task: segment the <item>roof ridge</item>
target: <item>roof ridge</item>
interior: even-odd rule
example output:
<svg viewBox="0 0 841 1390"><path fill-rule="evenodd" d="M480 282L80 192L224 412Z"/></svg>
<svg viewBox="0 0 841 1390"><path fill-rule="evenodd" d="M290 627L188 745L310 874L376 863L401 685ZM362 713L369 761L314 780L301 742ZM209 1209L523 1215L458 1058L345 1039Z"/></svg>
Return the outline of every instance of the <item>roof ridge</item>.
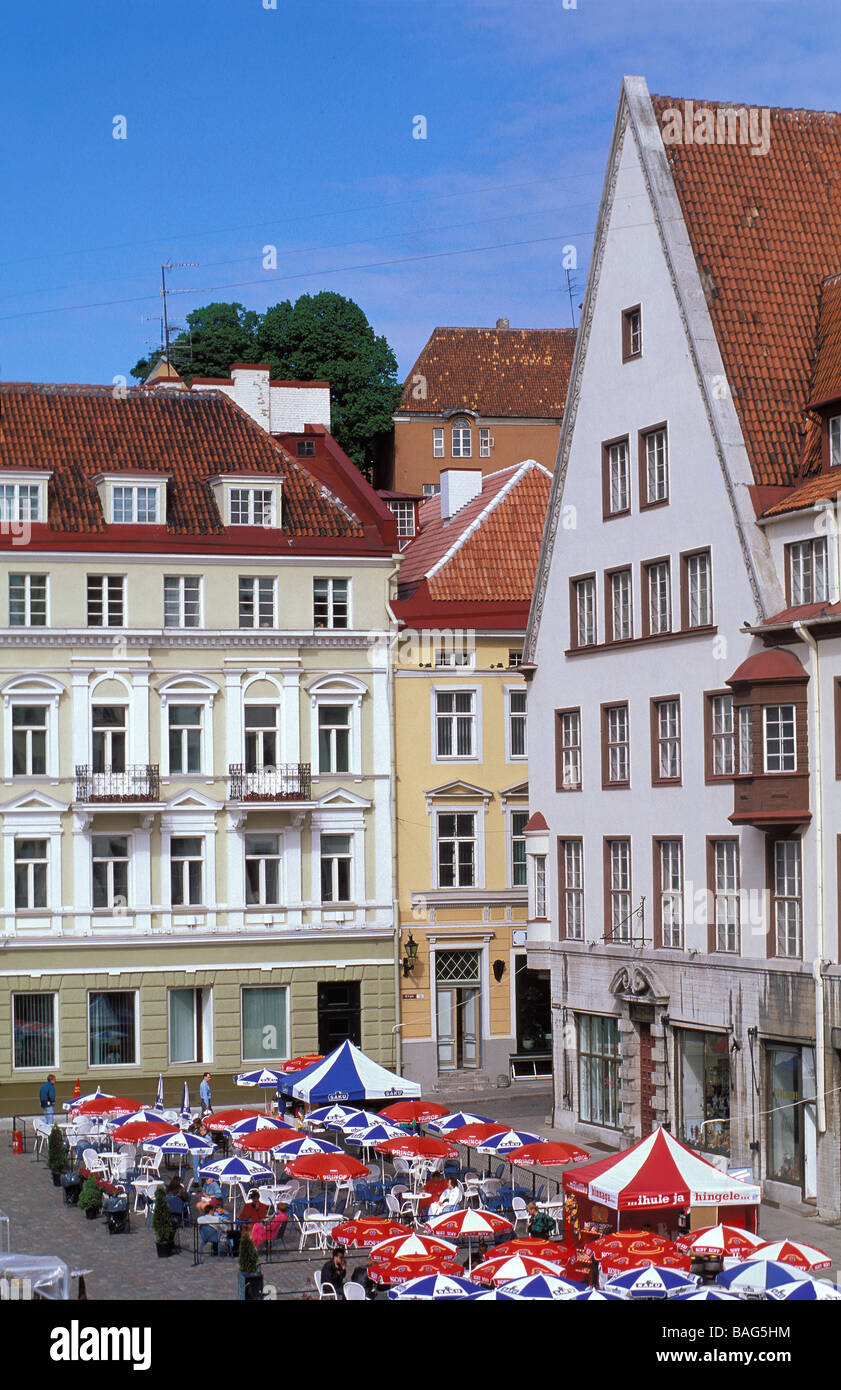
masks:
<svg viewBox="0 0 841 1390"><path fill-rule="evenodd" d="M728 98L702 98L690 96L676 96L660 93L651 93L651 101L690 102L697 106L709 106L744 107L748 109L766 109L770 112L785 115L811 115L825 117L837 117L841 112L822 108L767 106L760 102L739 101Z"/></svg>
<svg viewBox="0 0 841 1390"><path fill-rule="evenodd" d="M546 469L535 460L529 459L516 466L515 473L457 538L450 547L425 574L425 578L428 582L443 568L482 525L523 476L533 468L538 468L552 478Z"/></svg>

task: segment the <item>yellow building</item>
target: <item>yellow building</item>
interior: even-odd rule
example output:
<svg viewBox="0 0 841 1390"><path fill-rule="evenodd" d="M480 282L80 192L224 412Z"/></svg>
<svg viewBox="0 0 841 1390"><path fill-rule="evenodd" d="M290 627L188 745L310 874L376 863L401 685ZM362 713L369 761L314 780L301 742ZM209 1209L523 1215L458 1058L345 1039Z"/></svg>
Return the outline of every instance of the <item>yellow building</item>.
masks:
<svg viewBox="0 0 841 1390"><path fill-rule="evenodd" d="M142 1097L163 1070L172 1103L203 1069L219 1074L214 1098L224 1098L236 1070L334 1046L347 1036L386 1065L394 1061L396 1012L391 773L390 596L398 561L393 517L321 427L301 462L219 391L194 392L163 384L153 389L27 385L2 388L6 442L0 477L0 644L3 648L0 810L0 1073L6 1110L30 1108L48 1070L57 1074L60 1102L76 1079Z"/></svg>
<svg viewBox="0 0 841 1390"><path fill-rule="evenodd" d="M401 1023L403 1070L427 1089L461 1083L492 1084L498 1076L533 1076L551 1072L551 1020L547 974L526 969L528 895L525 830L528 819L526 684L518 669L551 480L548 470L531 460L485 477L478 469L443 470L440 493L421 507L417 534L404 551L395 611L401 624L395 663L398 894L401 941Z"/></svg>

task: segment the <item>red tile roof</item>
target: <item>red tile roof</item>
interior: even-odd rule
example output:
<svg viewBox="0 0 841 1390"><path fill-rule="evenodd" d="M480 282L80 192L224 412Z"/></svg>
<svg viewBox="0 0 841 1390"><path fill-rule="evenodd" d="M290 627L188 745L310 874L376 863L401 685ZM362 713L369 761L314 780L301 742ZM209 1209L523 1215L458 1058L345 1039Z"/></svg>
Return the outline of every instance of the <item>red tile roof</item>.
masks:
<svg viewBox="0 0 841 1390"><path fill-rule="evenodd" d="M806 406L811 396L821 280L841 270L841 118L840 114L771 108L767 153L756 154L749 144L666 144L664 148L674 179L757 484L790 484L801 478ZM666 108L683 110L683 100L653 95L652 105L662 128ZM695 103L717 111L732 103ZM812 454L806 466L817 466Z"/></svg>
<svg viewBox="0 0 841 1390"><path fill-rule="evenodd" d="M812 404L816 405L841 399L841 272L825 280L822 289L820 319L818 335L818 346L812 385Z"/></svg>
<svg viewBox="0 0 841 1390"><path fill-rule="evenodd" d="M283 450L240 409L220 393L131 389L122 398L109 386L24 383L4 383L0 385L3 414L0 436L3 468L53 470L49 486L48 527L51 532L107 536L109 531L92 478L103 472L140 471L169 475L166 528L120 528L120 535L136 532L150 538L153 529L166 547L167 538L195 538L226 535L208 480L215 475L249 472L283 479L283 537L331 538L338 542L364 539L363 527L355 511ZM249 547L269 549L278 544L278 531L248 527ZM236 528L240 545L246 528Z"/></svg>
<svg viewBox="0 0 841 1390"><path fill-rule="evenodd" d="M813 506L823 500L834 499L841 490L841 470L836 468L826 473L813 475L804 483L766 509L761 515L768 517L779 515Z"/></svg>
<svg viewBox="0 0 841 1390"><path fill-rule="evenodd" d="M430 600L464 603L528 603L531 598L551 485L551 475L533 460L484 477L479 495L447 521L441 518L441 496L430 498L420 509L418 536L406 548L399 577L399 598L410 599L423 585Z"/></svg>
<svg viewBox="0 0 841 1390"><path fill-rule="evenodd" d="M563 412L575 343L574 329L528 330L436 327L408 376L398 412L425 415L470 408L486 418L511 417L560 420ZM426 381L426 397L419 401L414 395L418 374Z"/></svg>

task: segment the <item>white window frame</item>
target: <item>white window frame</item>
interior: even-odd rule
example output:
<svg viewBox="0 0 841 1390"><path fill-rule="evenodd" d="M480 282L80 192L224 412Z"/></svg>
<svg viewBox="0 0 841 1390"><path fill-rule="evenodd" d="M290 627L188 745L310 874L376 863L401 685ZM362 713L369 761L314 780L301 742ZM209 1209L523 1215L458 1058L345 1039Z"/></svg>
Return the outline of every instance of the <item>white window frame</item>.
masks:
<svg viewBox="0 0 841 1390"><path fill-rule="evenodd" d="M525 826L528 822L529 813L527 806L508 804L505 813L507 852L507 863L506 884L509 889L519 889L527 892L529 880L529 870L528 841L524 833ZM515 841L521 841L523 845L523 855L522 864L525 877L523 884L514 884L514 849ZM522 829L517 836L514 831L514 819L516 815L526 816Z"/></svg>
<svg viewBox="0 0 841 1390"><path fill-rule="evenodd" d="M403 499L390 499L387 504L395 518L398 540L406 544L416 535L415 510L414 502Z"/></svg>
<svg viewBox="0 0 841 1390"><path fill-rule="evenodd" d="M14 894L11 905L16 913L23 913L33 915L49 913L54 905L50 895L51 883L50 860L52 846L49 836L26 833L16 833L12 839ZM25 840L44 844L44 855L31 858L18 858L17 845ZM16 890L17 869L19 864L27 866L27 903L18 905ZM35 883L35 869L36 865L43 865L44 889L45 900L42 905L30 901L34 893Z"/></svg>
<svg viewBox="0 0 841 1390"><path fill-rule="evenodd" d="M228 512L227 525L232 526L269 527L273 528L277 526L277 488L273 486L263 486L255 484L232 483L227 490ZM238 517L234 520L235 498ZM244 512L246 519L241 519Z"/></svg>
<svg viewBox="0 0 841 1390"><path fill-rule="evenodd" d="M356 903L355 893L354 853L355 845L353 833L345 829L339 830L323 828L319 833L318 861L319 875L319 899L323 909L329 911ZM340 861L349 864L347 873L349 892L349 897L338 896L338 865ZM323 897L322 872L325 861L332 863L331 878L331 896L327 898ZM334 850L326 855L324 847L325 839L340 838L347 841L347 852Z"/></svg>
<svg viewBox="0 0 841 1390"><path fill-rule="evenodd" d="M167 1050L168 1062L171 1067L183 1066L193 1068L213 1061L213 986L193 986L186 984L179 986L168 986L167 991ZM170 1004L171 995L177 990L190 990L195 997L197 993L201 995L201 1019L194 1018L194 1057L187 1061L174 1061L172 1054L172 1020ZM198 1035L201 1031L201 1059L198 1058Z"/></svg>
<svg viewBox="0 0 841 1390"><path fill-rule="evenodd" d="M629 441L625 438L607 446L608 480L608 515L611 516L625 513L631 506L630 457Z"/></svg>
<svg viewBox="0 0 841 1390"><path fill-rule="evenodd" d="M433 457L437 459L445 457L445 441L444 437L445 433L444 427L433 427Z"/></svg>
<svg viewBox="0 0 841 1390"><path fill-rule="evenodd" d="M161 485L145 483L115 483L111 484L111 524L160 525L162 512L161 501ZM118 495L123 515L117 517L118 505ZM153 505L154 515L148 515L150 501ZM147 514L140 516L141 510Z"/></svg>
<svg viewBox="0 0 841 1390"><path fill-rule="evenodd" d="M4 780L20 783L24 777L38 781L44 778L55 781L59 779L59 745L58 726L59 702L65 691L58 681L49 676L17 676L5 682L0 688L3 700L4 738ZM12 710L17 705L43 705L47 707L46 774L13 774L13 721Z"/></svg>
<svg viewBox="0 0 841 1390"><path fill-rule="evenodd" d="M277 578L269 575L238 575L237 590L237 614L239 631L271 631L277 627ZM263 596L266 586L270 586L272 611L270 624L261 622L261 607L265 600ZM246 592L243 588L250 585L250 599L252 610L252 623L243 623L244 608L243 602Z"/></svg>
<svg viewBox="0 0 841 1390"><path fill-rule="evenodd" d="M802 842L797 836L774 841L774 917L775 955L782 958L801 959L803 954L803 899ZM780 878L780 849L784 846L794 846L796 853L793 862L794 874L790 875L788 866L784 866L784 878ZM781 905L791 907L793 911L784 922L780 909ZM781 881L786 890L796 888L797 892L780 892ZM792 939L792 931L795 950L788 949Z"/></svg>
<svg viewBox="0 0 841 1390"><path fill-rule="evenodd" d="M50 611L50 576L48 572L33 572L15 571L8 574L8 616L10 629L17 631L35 627L44 628L51 626ZM12 623L12 579L24 579L23 589L24 623ZM32 591L32 580L44 580L44 622L32 622L33 601Z"/></svg>
<svg viewBox="0 0 841 1390"><path fill-rule="evenodd" d="M176 913L188 913L192 911L200 911L206 907L208 902L207 867L207 837L203 834L179 829L169 835L168 869L169 873L169 895L170 905ZM195 856L179 857L177 862L185 865L200 862L200 896L197 903L190 902L174 903L172 892L173 840L196 839L200 842L200 854L197 860ZM186 884L189 892L189 871L181 870L182 890Z"/></svg>
<svg viewBox="0 0 841 1390"><path fill-rule="evenodd" d="M649 625L648 630L651 636L672 632L671 568L669 560L665 560L646 565L646 581Z"/></svg>
<svg viewBox="0 0 841 1390"><path fill-rule="evenodd" d="M613 785L623 786L630 783L630 710L627 701L605 708L605 749L607 758L605 782L608 786Z"/></svg>
<svg viewBox="0 0 841 1390"><path fill-rule="evenodd" d="M608 857L608 892L610 907L610 930L609 941L613 944L629 944L632 933L631 921L633 910L632 844L629 837L618 837L606 841ZM620 882L624 874L628 880L626 884ZM618 936L616 932L617 925L623 934Z"/></svg>
<svg viewBox="0 0 841 1390"><path fill-rule="evenodd" d="M280 691L277 699L266 697L249 699L247 691L243 694L242 715L242 763L247 776L281 765L284 761L283 752L283 709ZM277 755L274 760L267 762L263 759L258 759L254 768L248 768L247 744L250 730L247 723L247 713L250 708L260 708L274 711L274 724L270 726L255 726L251 732L256 733L258 746L262 749L264 740L262 736L264 732L273 732L275 741Z"/></svg>
<svg viewBox="0 0 841 1390"><path fill-rule="evenodd" d="M611 625L611 640L615 642L620 641L628 641L633 639L633 593L631 572L629 567L611 572L610 577Z"/></svg>
<svg viewBox="0 0 841 1390"><path fill-rule="evenodd" d="M714 885L713 890L714 902L715 950L722 953L739 954L741 949L741 911L740 846L738 841L733 839L712 840L712 850Z"/></svg>
<svg viewBox="0 0 841 1390"><path fill-rule="evenodd" d="M433 888L448 892L471 892L485 887L484 822L484 808L480 805L470 804L451 806L436 806L433 811L432 820L433 843L432 872ZM470 838L474 846L473 863L473 884L463 884L441 885L439 850L442 841L451 842L457 844ZM472 815L474 819L474 833L472 837L460 836L442 836L440 832L440 818L447 815ZM454 863L457 867L457 853L454 857Z"/></svg>
<svg viewBox="0 0 841 1390"><path fill-rule="evenodd" d="M661 944L665 948L684 949L684 891L683 842L681 838L665 838L657 841L660 907Z"/></svg>
<svg viewBox="0 0 841 1390"><path fill-rule="evenodd" d="M59 997L57 990L39 990L33 988L12 991L10 1027L11 1031L11 1069L13 1073L30 1074L34 1072L43 1072L47 1068L57 1071L60 1065ZM49 1062L30 1067L17 1065L15 1061L14 1033L15 1011L15 1000L19 997L28 997L35 994L40 998L47 997L52 1000L53 1057Z"/></svg>
<svg viewBox="0 0 841 1390"><path fill-rule="evenodd" d="M311 864L311 908L329 920L330 915L337 912L344 916L355 911L355 915L367 905L365 849L365 823L363 809L344 807L333 811L328 808L313 814ZM352 896L349 902L333 903L321 901L321 835L349 835L351 839L351 888Z"/></svg>
<svg viewBox="0 0 841 1390"><path fill-rule="evenodd" d="M279 1042L279 1047L282 1055L289 1055L291 1051L291 1043L290 1038L291 1026L290 990L288 985L276 985L270 981L266 983L254 984L245 984L240 986L240 1007L239 1011L240 1025L240 1044L243 1063L252 1063L256 1065L270 1065L270 1060L264 1056L258 1057L250 1057L245 1055L244 1046L244 993L250 989L273 989L282 990L286 996L284 1014L286 1029L286 1038Z"/></svg>
<svg viewBox="0 0 841 1390"><path fill-rule="evenodd" d="M162 777L212 777L214 772L213 763L213 704L215 696L219 693L219 687L208 679L186 673L167 678L159 687L160 709L161 743L159 763ZM201 727L200 750L200 768L198 773L173 773L170 768L169 751L169 706L188 704L200 706Z"/></svg>
<svg viewBox="0 0 841 1390"><path fill-rule="evenodd" d="M91 913L95 916L114 916L125 919L134 913L136 900L134 866L135 868L134 837L131 831L103 832L92 828L90 836L90 895ZM94 906L95 887L94 882L94 840L98 839L125 839L127 847L126 867L126 903L120 904L115 902L114 883L113 867L107 874L107 885L109 902L102 906ZM101 858L95 861L111 865L124 860L120 857L114 860Z"/></svg>
<svg viewBox="0 0 841 1390"><path fill-rule="evenodd" d="M576 791L582 789L583 779L583 763L582 724L580 708L559 711L555 718L560 720L560 746L563 778L562 791ZM568 777L568 771L573 765L573 759L579 775L575 781ZM576 736L574 742L565 742L565 736L568 730Z"/></svg>
<svg viewBox="0 0 841 1390"><path fill-rule="evenodd" d="M313 603L313 631L326 631L330 630L343 631L350 631L353 625L352 612L352 582L350 576L335 576L315 575L313 579L312 599ZM316 626L316 584L327 584L327 621L325 625ZM337 626L335 622L336 613L335 608L337 602L343 602L346 609L346 623ZM343 584L345 588L345 598L337 601L335 588L336 584Z"/></svg>
<svg viewBox="0 0 841 1390"><path fill-rule="evenodd" d="M310 685L308 689L310 700L310 760L313 773L320 776L338 777L353 776L359 778L362 774L362 702L370 692L362 680L349 676L330 675L322 677ZM349 769L347 773L334 773L322 768L320 764L319 710L322 705L331 706L350 706Z"/></svg>
<svg viewBox="0 0 841 1390"><path fill-rule="evenodd" d="M576 616L575 647L585 647L597 645L598 627L596 613L596 581L594 575L574 580L575 588L575 608Z"/></svg>
<svg viewBox="0 0 841 1390"><path fill-rule="evenodd" d="M203 916L210 927L214 924L217 901L216 879L217 811L221 806L202 797L204 808L191 803L183 807L176 802L161 817L161 863L166 867L161 877L162 901L171 918L194 919L197 915ZM169 872L172 838L197 837L202 838L204 866L203 872L204 912L201 905L173 905L171 899L171 876Z"/></svg>
<svg viewBox="0 0 841 1390"><path fill-rule="evenodd" d="M473 763L482 761L482 686L464 685L433 685L430 690L431 708L431 758L434 763ZM438 695L470 694L473 698L471 715L473 726L473 750L471 754L438 754ZM441 712L440 718L454 721L459 717L467 717L464 712L455 711L449 712ZM453 722L453 732L456 736L453 740L453 746L457 748L457 725Z"/></svg>
<svg viewBox="0 0 841 1390"><path fill-rule="evenodd" d="M9 474L8 470L4 470L0 482L0 523L7 525L22 525L28 522L40 523L47 519L46 492L47 478L37 475L15 478Z"/></svg>
<svg viewBox="0 0 841 1390"><path fill-rule="evenodd" d="M685 561L687 590L686 601L686 613L688 628L693 629L713 625L713 601L711 553L707 551L700 551L687 556Z"/></svg>
<svg viewBox="0 0 841 1390"><path fill-rule="evenodd" d="M829 417L828 426L829 448L829 459L830 467L841 466L841 415Z"/></svg>
<svg viewBox="0 0 841 1390"><path fill-rule="evenodd" d="M89 1070L101 1071L105 1066L108 1070L115 1068L126 1070L139 1067L141 1063L140 1038L140 989L121 989L98 988L86 990L85 1011L86 1049ZM106 994L108 993L133 995L134 1003L134 1047L135 1061L128 1063L93 1063L92 1058L90 1020L90 999L93 994Z"/></svg>
<svg viewBox="0 0 841 1390"><path fill-rule="evenodd" d="M583 839L573 837L562 841L564 860L565 938L573 940L585 940L585 934L584 849ZM570 872L571 860L578 860L575 865L577 882L570 886ZM570 931L571 920L579 930Z"/></svg>
<svg viewBox="0 0 841 1390"><path fill-rule="evenodd" d="M644 436L645 449L646 505L650 506L669 501L668 436L666 426L646 432ZM652 492L652 480L655 484Z"/></svg>
<svg viewBox="0 0 841 1390"><path fill-rule="evenodd" d="M11 702L8 721L8 752L11 763L11 779L18 781L42 780L49 777L51 718L52 712L50 702L38 701L26 702L19 700ZM44 709L44 724L33 724L26 726L27 737L26 742L28 767L22 772L14 772L14 743L18 727L15 723L15 710L34 706ZM44 739L44 773L35 773L32 767L33 759L32 734L43 730Z"/></svg>
<svg viewBox="0 0 841 1390"><path fill-rule="evenodd" d="M657 781L679 783L682 778L682 733L681 702L679 696L675 698L655 701L657 746L656 755ZM664 754L673 751L676 767L675 771L664 770Z"/></svg>
<svg viewBox="0 0 841 1390"><path fill-rule="evenodd" d="M547 915L547 856L543 854L533 856L534 920L547 920Z"/></svg>
<svg viewBox="0 0 841 1390"><path fill-rule="evenodd" d="M472 458L472 422L466 418L460 417L451 423L451 452L452 458Z"/></svg>
<svg viewBox="0 0 841 1390"><path fill-rule="evenodd" d="M63 905L62 886L62 854L64 839L61 816L68 807L55 802L37 808L19 807L19 801L31 799L25 795L8 805L2 818L3 882L7 928L12 931L15 915L15 864L14 841L18 839L46 839L48 861L47 908L28 910L27 924L39 914L45 919ZM60 919L56 916L51 925L57 930Z"/></svg>
<svg viewBox="0 0 841 1390"><path fill-rule="evenodd" d="M828 601L829 591L827 540L825 536L792 543L788 547L789 581L791 603L793 607Z"/></svg>
<svg viewBox="0 0 841 1390"><path fill-rule="evenodd" d="M242 848L243 856L243 904L246 914L266 910L276 912L286 905L285 838L284 832L279 829L271 828L264 830L245 830L243 834ZM259 872L259 900L254 903L247 902L247 864L249 859L259 861L261 868ZM271 836L277 839L277 853L265 855L248 854L248 840L262 836ZM277 902L266 901L266 883L265 862L277 862Z"/></svg>
<svg viewBox="0 0 841 1390"><path fill-rule="evenodd" d="M527 692L525 684L505 686L506 738L506 762L526 762L528 758L528 735ZM513 752L513 723L515 719L523 719L523 740L524 750L521 754ZM514 695L523 697L526 707L521 711L512 710L512 699Z"/></svg>
<svg viewBox="0 0 841 1390"><path fill-rule="evenodd" d="M88 573L86 577L86 627L101 629L122 630L129 626L128 601L128 584L126 575L105 573L99 574ZM101 580L102 588L102 622L96 623L90 621L91 607L91 581ZM112 601L111 592L113 588L118 593L121 617L119 622L113 623L105 620L110 617Z"/></svg>
<svg viewBox="0 0 841 1390"><path fill-rule="evenodd" d="M491 454L491 450L493 446L493 441L489 427L479 427L479 456L485 458L489 458Z"/></svg>
<svg viewBox="0 0 841 1390"><path fill-rule="evenodd" d="M170 631L200 629L205 626L204 610L204 584L202 575L177 574L164 576L164 628ZM197 621L193 623L186 623L187 602L185 592L185 588L188 581L198 586L198 606ZM177 585L177 595L178 621L174 623L167 622L167 585Z"/></svg>
<svg viewBox="0 0 841 1390"><path fill-rule="evenodd" d="M793 704L766 705L762 707L763 753L763 772L772 774L795 773L797 769L797 707ZM780 746L777 758L781 765L786 759L785 745L789 737L785 730L781 711L791 711L791 747L792 767L772 766L772 759L769 752L769 716L774 711L781 712L777 722L781 731L776 737Z"/></svg>
<svg viewBox="0 0 841 1390"><path fill-rule="evenodd" d="M733 777L736 772L736 745L735 710L732 694L720 694L710 697L710 732L711 738L710 761L712 776L717 777ZM718 758L718 750L729 749L729 768L719 769L717 763L723 760Z"/></svg>

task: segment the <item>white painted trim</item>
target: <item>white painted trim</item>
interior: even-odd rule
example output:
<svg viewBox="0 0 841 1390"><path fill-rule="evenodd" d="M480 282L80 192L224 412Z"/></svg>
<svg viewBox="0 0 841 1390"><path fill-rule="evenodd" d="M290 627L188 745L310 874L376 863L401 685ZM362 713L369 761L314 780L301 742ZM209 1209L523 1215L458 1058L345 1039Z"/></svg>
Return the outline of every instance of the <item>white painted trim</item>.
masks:
<svg viewBox="0 0 841 1390"><path fill-rule="evenodd" d="M379 966L390 971L394 970L394 962L391 956L380 961L371 957L360 958L340 957L334 955L328 958L315 960L285 961L267 964L264 957L230 964L217 961L160 965L135 965L72 967L62 967L61 976L83 976L172 973L195 973L202 971L217 973L235 970L258 970L267 973L277 970L327 968L334 968L340 963L345 967L356 967ZM19 977L24 974L34 981L45 975L53 976L56 972L54 967L41 970L28 970L20 969L0 970L0 978Z"/></svg>
<svg viewBox="0 0 841 1390"><path fill-rule="evenodd" d="M441 558L426 572L426 578L430 579L444 567L467 541L483 524L527 472L534 467L541 470L546 476L551 478L550 472L535 460L531 459L523 462L515 468L511 477L476 518L467 526ZM482 487L492 478L499 475L490 474L483 477Z"/></svg>

